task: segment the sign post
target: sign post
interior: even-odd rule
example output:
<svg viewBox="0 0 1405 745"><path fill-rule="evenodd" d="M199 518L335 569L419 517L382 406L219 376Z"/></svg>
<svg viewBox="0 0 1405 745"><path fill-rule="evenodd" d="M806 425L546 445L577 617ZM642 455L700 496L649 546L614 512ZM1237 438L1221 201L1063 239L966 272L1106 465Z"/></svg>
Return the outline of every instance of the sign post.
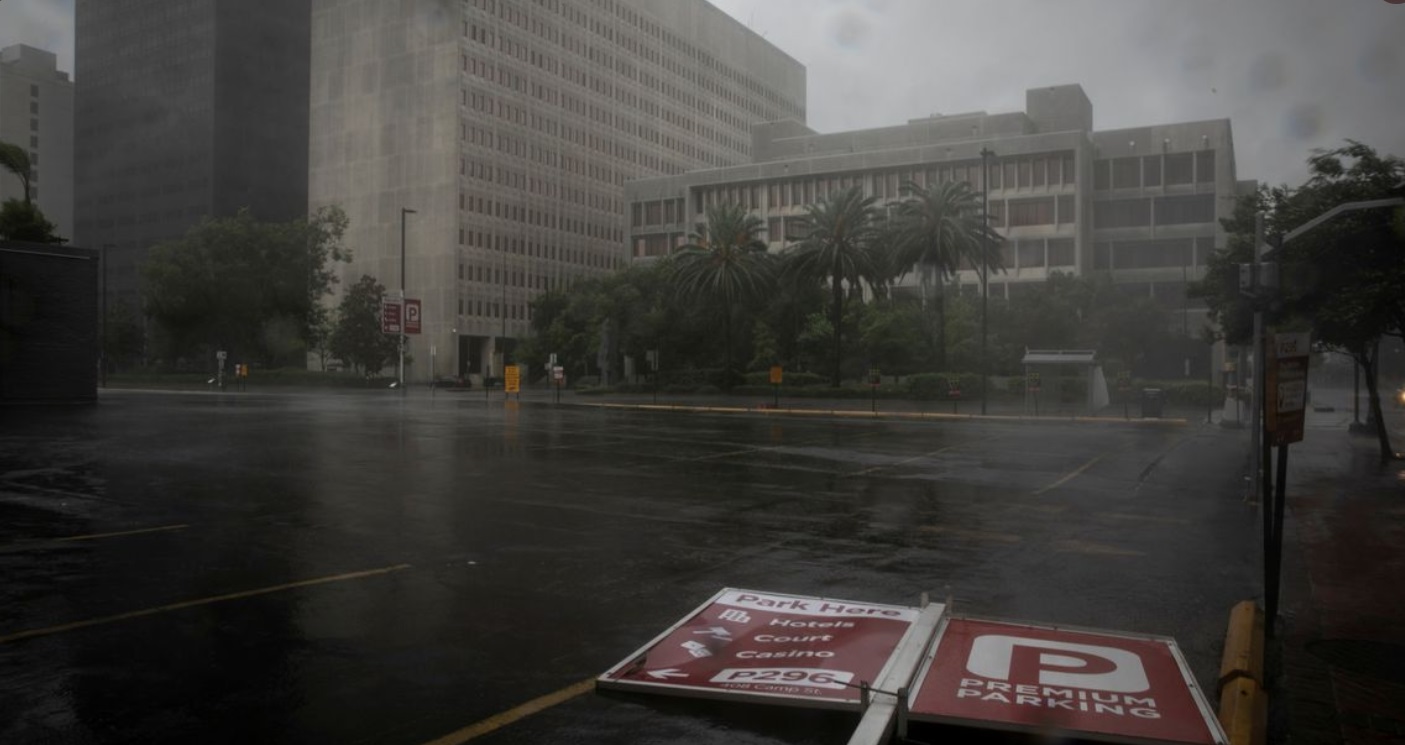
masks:
<svg viewBox="0 0 1405 745"><path fill-rule="evenodd" d="M959 380L955 376L947 379L948 387L948 395L952 405L952 414L958 413L958 404L961 397L961 390Z"/></svg>
<svg viewBox="0 0 1405 745"><path fill-rule="evenodd" d="M1033 395L1035 412L1035 416L1039 417L1039 395L1041 387L1041 376L1039 372L1028 372L1027 377L1026 387Z"/></svg>
<svg viewBox="0 0 1405 745"><path fill-rule="evenodd" d="M1282 561L1282 549L1284 514L1286 507L1286 477L1289 444L1302 441L1304 435L1307 382L1311 339L1308 333L1279 333L1267 337L1266 384L1263 392L1264 420L1266 442L1278 448L1273 500L1265 500L1265 632L1271 638L1274 634L1275 621L1278 609Z"/></svg>
<svg viewBox="0 0 1405 745"><path fill-rule="evenodd" d="M779 365L771 365L769 372L769 382L773 385L774 389L773 407L778 409L779 399L779 392L783 379L783 368Z"/></svg>
<svg viewBox="0 0 1405 745"><path fill-rule="evenodd" d="M225 364L228 354L226 350L218 350L216 354L218 366L217 367L217 383L218 387L222 392L225 388L224 377Z"/></svg>
<svg viewBox="0 0 1405 745"><path fill-rule="evenodd" d="M1118 372L1117 381L1117 386L1124 405L1124 419L1129 419L1129 400L1131 387L1130 378L1130 372L1127 370L1122 370Z"/></svg>
<svg viewBox="0 0 1405 745"><path fill-rule="evenodd" d="M872 412L876 415L876 396L877 390L881 382L881 374L879 368L869 368L869 381L872 391Z"/></svg>
<svg viewBox="0 0 1405 745"><path fill-rule="evenodd" d="M864 686L879 681L888 669L890 659L921 612L914 608L750 591L726 588L665 632L597 678L598 688L645 690L721 700L734 699L843 710L858 710L865 704ZM927 607L940 615L945 608L935 603Z"/></svg>
<svg viewBox="0 0 1405 745"><path fill-rule="evenodd" d="M551 376L555 390L555 403L559 405L560 397L560 390L565 381L564 367L560 366L552 366ZM554 353L552 356L555 357Z"/></svg>

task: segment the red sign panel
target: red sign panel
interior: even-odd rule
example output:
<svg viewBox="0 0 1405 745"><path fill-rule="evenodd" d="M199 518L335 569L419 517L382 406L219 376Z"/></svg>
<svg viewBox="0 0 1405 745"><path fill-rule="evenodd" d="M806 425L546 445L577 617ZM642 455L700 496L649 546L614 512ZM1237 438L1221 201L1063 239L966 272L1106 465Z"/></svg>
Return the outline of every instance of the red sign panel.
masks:
<svg viewBox="0 0 1405 745"><path fill-rule="evenodd" d="M405 334L421 334L421 301L417 299L405 299L404 322Z"/></svg>
<svg viewBox="0 0 1405 745"><path fill-rule="evenodd" d="M381 327L383 333L392 333L397 334L402 333L401 316L401 306L398 301L387 299L382 299L381 306Z"/></svg>
<svg viewBox="0 0 1405 745"><path fill-rule="evenodd" d="M860 682L874 683L920 611L912 608L732 589L725 589L670 629L601 676L596 683L603 688L644 689L703 697L793 703L822 708L857 708L860 703Z"/></svg>
<svg viewBox="0 0 1405 745"><path fill-rule="evenodd" d="M1269 355L1266 385L1268 396L1265 402L1265 425L1272 445L1279 446L1302 441L1304 435L1307 381L1309 364L1310 336L1306 333L1280 333L1268 337Z"/></svg>
<svg viewBox="0 0 1405 745"><path fill-rule="evenodd" d="M1227 741L1173 640L1166 638L951 617L947 623L915 684L910 703L913 719L1009 730L1043 732L1062 730L1125 742L1221 744Z"/></svg>

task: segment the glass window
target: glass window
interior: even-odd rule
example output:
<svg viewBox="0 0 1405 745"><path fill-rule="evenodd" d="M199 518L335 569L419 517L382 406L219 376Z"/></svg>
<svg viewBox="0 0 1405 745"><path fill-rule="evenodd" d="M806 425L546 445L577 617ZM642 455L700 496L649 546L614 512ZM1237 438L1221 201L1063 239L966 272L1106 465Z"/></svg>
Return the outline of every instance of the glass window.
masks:
<svg viewBox="0 0 1405 745"><path fill-rule="evenodd" d="M1058 224L1076 224L1076 204L1074 196L1070 195L1066 195L1057 197L1057 220Z"/></svg>
<svg viewBox="0 0 1405 745"><path fill-rule="evenodd" d="M1026 268L1041 267L1045 266L1044 255L1044 240L1022 240L1017 243L1019 267Z"/></svg>
<svg viewBox="0 0 1405 745"><path fill-rule="evenodd" d="M1033 170L1032 183L1033 187L1042 187L1046 185L1046 160L1041 158L1033 161L1032 166Z"/></svg>
<svg viewBox="0 0 1405 745"><path fill-rule="evenodd" d="M1054 223L1054 215L1055 199L1050 197L1035 199L1011 200L1009 204L1009 227L1015 227L1037 225L1048 225Z"/></svg>
<svg viewBox="0 0 1405 745"><path fill-rule="evenodd" d="M1136 188L1140 186L1140 157L1123 157L1112 160L1112 187L1117 189L1128 188Z"/></svg>
<svg viewBox="0 0 1405 745"><path fill-rule="evenodd" d="M989 205L990 225L993 227L1005 227L1005 201L1001 200L990 200Z"/></svg>
<svg viewBox="0 0 1405 745"><path fill-rule="evenodd" d="M1157 155L1146 156L1142 159L1143 181L1144 186L1152 187L1161 185L1161 156Z"/></svg>
<svg viewBox="0 0 1405 745"><path fill-rule="evenodd" d="M1159 240L1125 241L1115 242L1114 269L1136 269L1190 266L1192 239L1161 239Z"/></svg>
<svg viewBox="0 0 1405 745"><path fill-rule="evenodd" d="M1211 150L1196 152L1195 157L1196 179L1197 183L1212 183L1215 179L1215 152Z"/></svg>
<svg viewBox="0 0 1405 745"><path fill-rule="evenodd" d="M1075 184L1076 168L1072 154L1062 158L1062 168L1063 184L1068 185Z"/></svg>
<svg viewBox="0 0 1405 745"><path fill-rule="evenodd" d="M1004 163L1004 171L1003 175L1004 183L1004 188L1009 189L1015 189L1018 182L1017 169L1016 163L1012 161Z"/></svg>
<svg viewBox="0 0 1405 745"><path fill-rule="evenodd" d="M1099 242L1094 244L1094 269L1111 269L1111 243L1107 242Z"/></svg>
<svg viewBox="0 0 1405 745"><path fill-rule="evenodd" d="M1165 185L1179 185L1192 183L1193 175L1193 164L1192 153L1175 153L1165 155L1164 169Z"/></svg>
<svg viewBox="0 0 1405 745"><path fill-rule="evenodd" d="M1019 188L1028 188L1031 184L1031 161L1028 159L1022 159L1019 161L1018 184Z"/></svg>
<svg viewBox="0 0 1405 745"><path fill-rule="evenodd" d="M1106 159L1094 160L1094 186L1095 190L1106 190L1111 188L1110 169L1110 161Z"/></svg>
<svg viewBox="0 0 1405 745"><path fill-rule="evenodd" d="M1000 189L1002 182L1001 176L1002 170L999 164L997 163L988 168L990 179L990 189Z"/></svg>
<svg viewBox="0 0 1405 745"><path fill-rule="evenodd" d="M1076 257L1075 244L1074 239L1049 239L1047 245L1048 267L1074 266Z"/></svg>
<svg viewBox="0 0 1405 745"><path fill-rule="evenodd" d="M1214 223L1214 197L1211 193L1185 196L1161 197L1156 199L1156 224L1163 225L1198 223Z"/></svg>
<svg viewBox="0 0 1405 745"><path fill-rule="evenodd" d="M1060 170L1062 162L1061 158L1049 158L1047 161L1048 175L1048 184L1051 186L1059 186L1062 182Z"/></svg>
<svg viewBox="0 0 1405 745"><path fill-rule="evenodd" d="M1151 200L1144 198L1134 199L1094 201L1094 228L1104 228L1146 227L1150 225Z"/></svg>

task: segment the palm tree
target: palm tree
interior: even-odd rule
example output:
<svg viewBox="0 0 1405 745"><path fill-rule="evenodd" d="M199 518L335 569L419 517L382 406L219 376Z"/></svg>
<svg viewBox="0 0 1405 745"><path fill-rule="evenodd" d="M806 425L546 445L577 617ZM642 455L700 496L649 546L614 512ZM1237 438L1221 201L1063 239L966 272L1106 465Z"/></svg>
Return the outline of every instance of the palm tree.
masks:
<svg viewBox="0 0 1405 745"><path fill-rule="evenodd" d="M897 204L894 211L894 259L904 274L914 267L918 270L921 305L925 312L931 284L936 281L936 313L937 367L945 368L945 285L947 279L954 276L964 262L979 267L984 262L987 268L1000 268L999 251L984 247L998 245L1002 238L983 220L981 195L965 182L946 182L926 187L908 181L901 188L908 198Z"/></svg>
<svg viewBox="0 0 1405 745"><path fill-rule="evenodd" d="M724 328L726 380L730 381L735 374L733 359L733 324L737 306L766 296L774 285L774 266L765 243L758 237L765 230L763 221L740 205L727 203L711 206L706 210L706 224L690 237L690 242L671 258L672 275L680 294L690 299L720 305Z"/></svg>
<svg viewBox="0 0 1405 745"><path fill-rule="evenodd" d="M31 202L31 183L32 165L26 151L22 147L0 140L0 167L10 172L20 179L23 187L24 204L28 206Z"/></svg>
<svg viewBox="0 0 1405 745"><path fill-rule="evenodd" d="M842 325L845 294L844 283L857 288L859 281L872 280L881 276L881 263L874 249L879 241L881 213L875 205L875 197L864 197L856 185L806 207L806 215L799 226L803 237L788 252L787 271L818 281L829 281L831 290L834 343L834 361L832 385L840 386L842 357Z"/></svg>

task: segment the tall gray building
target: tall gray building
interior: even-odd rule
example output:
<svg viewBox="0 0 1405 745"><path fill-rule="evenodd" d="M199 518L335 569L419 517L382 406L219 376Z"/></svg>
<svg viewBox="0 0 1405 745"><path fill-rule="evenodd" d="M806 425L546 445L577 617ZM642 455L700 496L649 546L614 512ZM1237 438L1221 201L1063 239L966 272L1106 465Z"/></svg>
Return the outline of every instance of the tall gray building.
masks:
<svg viewBox="0 0 1405 745"><path fill-rule="evenodd" d="M68 74L57 69L57 59L54 53L25 45L13 45L0 50L0 140L25 148L31 162L31 199L55 226L58 234L66 238L73 237L73 144L74 86ZM23 184L6 173L0 173L0 201L23 197Z"/></svg>
<svg viewBox="0 0 1405 745"><path fill-rule="evenodd" d="M105 251L109 261L110 300L139 303L139 265L151 245L181 236L204 216L228 216L247 206L259 219L288 220L306 213L310 0L76 0L76 241Z"/></svg>
<svg viewBox="0 0 1405 745"><path fill-rule="evenodd" d="M503 350L529 330L529 300L574 279L606 273L626 262L624 182L629 179L744 163L751 157L751 126L759 121L805 118L805 70L800 64L704 0L409 0L399 3L315 0L313 10L310 208L339 203L350 217L348 244L354 258L343 274L343 287L368 273L393 290L401 286L401 229L404 220L407 296L423 302L423 334L412 340L410 380L424 381L433 373L500 374Z"/></svg>

